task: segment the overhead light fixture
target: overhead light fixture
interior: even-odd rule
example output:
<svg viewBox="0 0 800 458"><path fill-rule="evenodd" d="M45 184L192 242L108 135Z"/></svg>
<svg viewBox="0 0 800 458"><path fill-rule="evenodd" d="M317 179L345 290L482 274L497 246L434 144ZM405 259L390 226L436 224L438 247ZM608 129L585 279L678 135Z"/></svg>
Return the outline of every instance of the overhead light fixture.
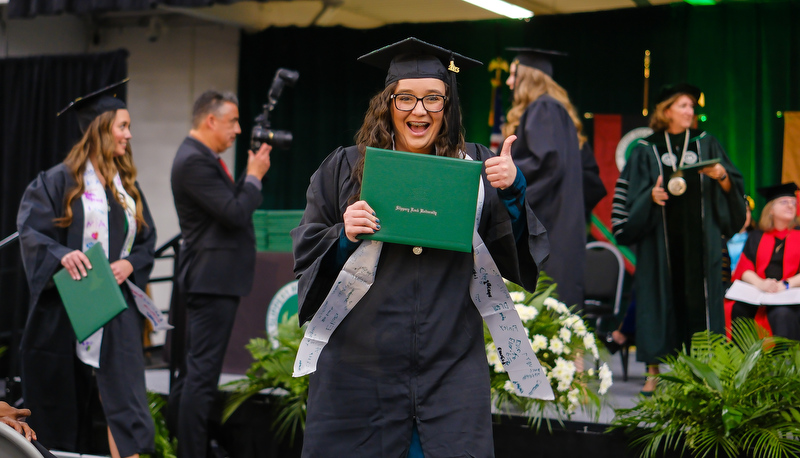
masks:
<svg viewBox="0 0 800 458"><path fill-rule="evenodd" d="M685 0L685 2L691 5L714 5L716 4L716 0Z"/></svg>
<svg viewBox="0 0 800 458"><path fill-rule="evenodd" d="M533 12L502 0L462 0L466 2L495 13L501 15L514 19L526 19L535 16Z"/></svg>

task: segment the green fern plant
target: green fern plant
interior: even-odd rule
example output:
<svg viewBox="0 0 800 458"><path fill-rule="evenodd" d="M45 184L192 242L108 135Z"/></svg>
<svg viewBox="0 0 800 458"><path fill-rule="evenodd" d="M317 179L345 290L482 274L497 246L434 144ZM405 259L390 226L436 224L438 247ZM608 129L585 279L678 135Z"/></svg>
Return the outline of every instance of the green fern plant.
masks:
<svg viewBox="0 0 800 458"><path fill-rule="evenodd" d="M732 328L732 341L719 334L703 332L693 335L690 351L683 350L663 360L671 371L658 375L658 386L652 398L642 398L634 408L617 410L611 429L624 429L632 438L631 446L642 448L640 456L651 458L666 450L688 451L695 457L725 457L786 458L800 456L800 342L768 335L750 319L734 321Z"/></svg>
<svg viewBox="0 0 800 458"><path fill-rule="evenodd" d="M246 347L250 352L254 360L247 372L245 378L228 383L224 386L232 390L223 411L223 422L227 420L245 401L262 390L272 389L278 413L273 425L276 440L282 440L288 432L290 440L293 444L297 433L305 428L306 406L308 395L308 376L292 378L295 357L304 333L304 328L299 327L297 315L293 315L278 325L277 347L273 346L269 340L262 338L251 339Z"/></svg>
<svg viewBox="0 0 800 458"><path fill-rule="evenodd" d="M176 438L171 438L162 412L166 406L166 401L160 394L148 391L147 396L151 415L155 425L155 447L156 451L151 458L176 458L177 442ZM148 458L152 455L143 454L142 458Z"/></svg>

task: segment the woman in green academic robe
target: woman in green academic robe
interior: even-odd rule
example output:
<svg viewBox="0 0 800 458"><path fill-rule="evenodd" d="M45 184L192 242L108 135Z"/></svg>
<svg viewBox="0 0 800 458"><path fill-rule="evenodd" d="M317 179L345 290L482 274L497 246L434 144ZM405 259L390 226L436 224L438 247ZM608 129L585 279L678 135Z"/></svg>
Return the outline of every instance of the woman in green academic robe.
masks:
<svg viewBox="0 0 800 458"><path fill-rule="evenodd" d="M637 295L636 333L637 337L637 359L648 365L648 373L657 375L659 359L689 344L693 333L706 330L722 333L724 329L723 290L721 279L722 236L731 237L743 226L746 214L742 175L731 162L719 142L707 132L694 129L694 107L701 98L700 90L692 85L682 83L663 89L650 123L655 132L635 145L616 185L612 219L614 234L619 243L636 246L637 263L634 284ZM655 390L656 380L649 377L641 393L648 396ZM704 161L719 161L703 167Z"/></svg>

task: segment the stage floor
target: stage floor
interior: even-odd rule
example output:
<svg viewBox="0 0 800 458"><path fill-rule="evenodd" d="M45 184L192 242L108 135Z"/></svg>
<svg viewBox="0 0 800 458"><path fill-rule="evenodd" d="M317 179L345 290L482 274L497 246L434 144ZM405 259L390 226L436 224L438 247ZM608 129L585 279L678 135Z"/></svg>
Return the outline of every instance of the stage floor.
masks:
<svg viewBox="0 0 800 458"><path fill-rule="evenodd" d="M644 364L636 361L635 348L631 348L628 365L628 380L624 381L620 354L610 355L606 354L613 376L613 384L605 398L606 402L600 413L599 423L608 424L614 419L614 408L627 408L632 407L636 404L639 393L645 382L645 377L646 368ZM169 390L169 373L167 369L148 369L146 373L146 381L148 390L163 394L167 394ZM571 420L579 422L594 422L595 420L579 410L572 416ZM243 377L243 375L233 374L223 374L220 378L220 385Z"/></svg>

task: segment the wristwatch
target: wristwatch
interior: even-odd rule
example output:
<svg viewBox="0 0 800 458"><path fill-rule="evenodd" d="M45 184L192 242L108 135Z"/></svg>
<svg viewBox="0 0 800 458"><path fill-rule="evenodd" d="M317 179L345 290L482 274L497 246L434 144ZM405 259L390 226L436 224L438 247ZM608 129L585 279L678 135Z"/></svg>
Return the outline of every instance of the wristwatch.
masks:
<svg viewBox="0 0 800 458"><path fill-rule="evenodd" d="M784 283L785 287L787 290L790 289L790 286L788 281L787 280L783 280L783 285Z"/></svg>

